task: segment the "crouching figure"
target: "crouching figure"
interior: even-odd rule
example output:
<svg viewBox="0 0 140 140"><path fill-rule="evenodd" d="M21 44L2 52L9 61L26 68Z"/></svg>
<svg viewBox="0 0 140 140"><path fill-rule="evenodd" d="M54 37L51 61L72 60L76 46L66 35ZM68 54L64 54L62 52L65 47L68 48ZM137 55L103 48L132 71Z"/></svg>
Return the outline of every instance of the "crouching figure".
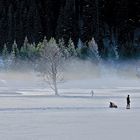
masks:
<svg viewBox="0 0 140 140"><path fill-rule="evenodd" d="M109 107L112 108L118 108L116 104L112 102L111 101Z"/></svg>

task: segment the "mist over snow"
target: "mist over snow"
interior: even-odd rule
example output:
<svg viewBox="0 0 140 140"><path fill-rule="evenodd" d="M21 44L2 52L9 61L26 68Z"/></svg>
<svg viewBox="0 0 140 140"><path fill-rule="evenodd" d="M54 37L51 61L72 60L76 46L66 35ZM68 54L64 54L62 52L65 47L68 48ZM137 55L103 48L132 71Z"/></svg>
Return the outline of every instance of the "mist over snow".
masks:
<svg viewBox="0 0 140 140"><path fill-rule="evenodd" d="M89 92L91 89L100 88L107 88L128 87L137 87L139 86L140 78L136 75L140 72L136 70L139 68L139 63L138 61L134 62L114 62L110 61L106 62L94 63L90 61L85 60L71 59L73 60L69 60L69 62L65 63L62 70L63 76L63 81L59 83L58 84L59 92L63 91L65 88L65 92L68 92L68 89L89 89ZM43 77L36 71L32 68L26 70L26 67L22 66L23 69L18 71L16 70L6 71L1 71L0 74L0 88L2 89L19 90L24 89L22 90L30 89L35 90L39 89L41 90L45 89L51 91L52 94L52 92L49 85L44 81L43 82Z"/></svg>
<svg viewBox="0 0 140 140"><path fill-rule="evenodd" d="M66 83L68 82L72 82L71 83L70 85L78 88L95 88L114 87L132 86L139 86L139 79L137 76L137 67L139 66L138 63L130 62L131 63L125 62L118 62L114 63L110 62L102 62L97 64L89 61L84 61L72 60L65 70L64 75L65 75Z"/></svg>

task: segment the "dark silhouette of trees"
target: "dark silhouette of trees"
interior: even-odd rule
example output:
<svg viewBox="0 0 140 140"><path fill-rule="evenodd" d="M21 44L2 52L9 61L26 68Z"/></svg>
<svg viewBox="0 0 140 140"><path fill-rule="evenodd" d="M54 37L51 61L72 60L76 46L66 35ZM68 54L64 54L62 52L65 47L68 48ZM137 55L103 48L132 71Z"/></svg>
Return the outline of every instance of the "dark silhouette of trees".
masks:
<svg viewBox="0 0 140 140"><path fill-rule="evenodd" d="M132 1L124 0L116 0L118 1L110 0L49 0L0 0L0 49L2 50L4 43L6 43L8 50L11 50L11 45L15 39L19 47L21 47L23 43L25 37L27 36L30 43L34 42L37 43L42 40L45 35L49 39L54 36L58 40L62 38L67 43L70 38L77 44L80 37L83 43L86 43L94 37L96 42L97 42L100 55L103 57L107 56L108 49L117 44L120 56L124 56L129 57L134 55L140 49L132 47L135 41L136 31L139 27L140 23L140 11L139 13L140 6L140 2L137 0ZM105 42L108 40L107 45Z"/></svg>

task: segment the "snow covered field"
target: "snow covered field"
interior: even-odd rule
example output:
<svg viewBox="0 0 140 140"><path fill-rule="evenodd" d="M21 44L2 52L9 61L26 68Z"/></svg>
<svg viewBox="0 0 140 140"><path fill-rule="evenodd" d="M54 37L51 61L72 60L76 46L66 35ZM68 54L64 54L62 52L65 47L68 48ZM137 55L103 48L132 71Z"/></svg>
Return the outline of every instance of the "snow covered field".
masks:
<svg viewBox="0 0 140 140"><path fill-rule="evenodd" d="M71 80L64 83L59 87L60 96L56 97L52 96L52 91L37 78L31 74L27 75L22 74L10 75L0 73L0 78L0 140L112 140L138 140L140 136L139 129L140 131L140 83L139 79L119 79L102 79L102 85L100 79L89 79ZM131 101L131 110L125 110L126 104L126 96L130 93ZM114 102L118 105L118 109L112 109L108 108L110 100ZM90 92L92 90L94 90L94 95L92 98Z"/></svg>

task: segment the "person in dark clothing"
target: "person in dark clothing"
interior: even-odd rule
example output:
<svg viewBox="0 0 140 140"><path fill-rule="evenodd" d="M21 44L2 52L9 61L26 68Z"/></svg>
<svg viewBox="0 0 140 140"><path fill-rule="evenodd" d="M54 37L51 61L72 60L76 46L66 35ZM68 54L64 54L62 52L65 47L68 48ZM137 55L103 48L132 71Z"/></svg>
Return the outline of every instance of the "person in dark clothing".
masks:
<svg viewBox="0 0 140 140"><path fill-rule="evenodd" d="M112 108L118 108L118 107L115 103L111 102L110 103L109 107Z"/></svg>
<svg viewBox="0 0 140 140"><path fill-rule="evenodd" d="M126 109L130 109L130 96L128 94L127 99L127 105Z"/></svg>
<svg viewBox="0 0 140 140"><path fill-rule="evenodd" d="M91 94L92 98L94 94L93 90L92 89Z"/></svg>

